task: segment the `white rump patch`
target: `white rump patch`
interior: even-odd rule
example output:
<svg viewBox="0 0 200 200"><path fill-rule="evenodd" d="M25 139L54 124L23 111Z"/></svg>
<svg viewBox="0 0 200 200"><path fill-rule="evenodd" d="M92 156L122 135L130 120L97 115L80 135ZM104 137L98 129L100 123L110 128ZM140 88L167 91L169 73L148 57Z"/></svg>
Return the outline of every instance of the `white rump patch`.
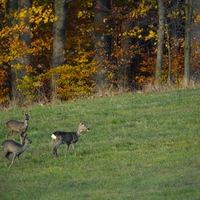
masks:
<svg viewBox="0 0 200 200"><path fill-rule="evenodd" d="M56 139L56 137L53 133L51 136L52 139Z"/></svg>

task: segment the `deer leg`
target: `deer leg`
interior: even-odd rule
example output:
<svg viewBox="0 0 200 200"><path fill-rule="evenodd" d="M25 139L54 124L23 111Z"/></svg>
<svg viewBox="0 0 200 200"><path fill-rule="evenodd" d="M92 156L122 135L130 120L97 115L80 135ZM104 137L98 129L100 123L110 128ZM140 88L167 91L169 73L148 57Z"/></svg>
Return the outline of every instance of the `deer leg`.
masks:
<svg viewBox="0 0 200 200"><path fill-rule="evenodd" d="M15 133L15 131L12 131L12 139L15 141L14 137Z"/></svg>
<svg viewBox="0 0 200 200"><path fill-rule="evenodd" d="M6 139L7 139L9 134L11 131L12 130L8 130L6 135Z"/></svg>
<svg viewBox="0 0 200 200"><path fill-rule="evenodd" d="M58 156L57 152L57 148L63 143L61 141L57 143L53 149L53 154L57 157Z"/></svg>
<svg viewBox="0 0 200 200"><path fill-rule="evenodd" d="M17 155L14 155L11 163L9 167L10 168L14 163L16 156Z"/></svg>
<svg viewBox="0 0 200 200"><path fill-rule="evenodd" d="M74 143L70 143L72 144L72 147L74 151L75 157L76 155L76 151L75 144Z"/></svg>
<svg viewBox="0 0 200 200"><path fill-rule="evenodd" d="M10 161L9 155L12 153L8 152L6 152L8 153L4 156Z"/></svg>
<svg viewBox="0 0 200 200"><path fill-rule="evenodd" d="M20 134L20 138L24 138L24 135L25 131L22 131Z"/></svg>
<svg viewBox="0 0 200 200"><path fill-rule="evenodd" d="M25 140L23 133L24 132L20 133L20 142L23 146L24 142L24 138Z"/></svg>
<svg viewBox="0 0 200 200"><path fill-rule="evenodd" d="M67 156L69 148L69 144L65 144L67 145L66 152L66 156Z"/></svg>
<svg viewBox="0 0 200 200"><path fill-rule="evenodd" d="M4 152L2 156L2 161L3 161L5 166L7 167L6 160L5 162L5 157L9 158L6 156L8 156L8 152Z"/></svg>
<svg viewBox="0 0 200 200"><path fill-rule="evenodd" d="M18 164L20 160L19 158L19 155L16 157L18 158L17 160Z"/></svg>

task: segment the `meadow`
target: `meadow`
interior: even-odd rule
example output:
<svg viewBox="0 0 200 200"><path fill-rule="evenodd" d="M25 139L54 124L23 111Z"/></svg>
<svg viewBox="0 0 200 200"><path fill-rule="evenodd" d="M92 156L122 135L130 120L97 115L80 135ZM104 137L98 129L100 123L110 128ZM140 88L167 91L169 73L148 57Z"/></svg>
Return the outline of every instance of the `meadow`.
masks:
<svg viewBox="0 0 200 200"><path fill-rule="evenodd" d="M23 121L22 110L31 111L27 133L32 142L20 157L20 162L15 162L13 166L8 170L0 160L0 199L5 200L31 199L45 200L62 199L89 200L122 200L126 199L155 200L159 199L190 200L199 199L200 195L200 88L194 88L142 94L132 93L110 97L103 97L90 100L81 100L42 106L38 105L28 108L11 108L0 112L0 144L5 140L6 130L5 123L10 119ZM52 151L54 144L50 136L55 130L70 131L75 131L80 121L84 122L91 130L83 134L76 145L77 156L75 156L71 146L66 157L66 145L61 145L58 149L58 158L54 158ZM15 133L15 139L19 141L19 134Z"/></svg>

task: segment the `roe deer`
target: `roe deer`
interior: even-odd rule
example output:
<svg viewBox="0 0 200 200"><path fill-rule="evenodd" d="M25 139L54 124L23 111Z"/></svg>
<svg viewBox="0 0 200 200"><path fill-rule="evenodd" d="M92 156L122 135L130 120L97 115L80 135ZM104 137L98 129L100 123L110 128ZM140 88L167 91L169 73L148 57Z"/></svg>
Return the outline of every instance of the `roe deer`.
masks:
<svg viewBox="0 0 200 200"><path fill-rule="evenodd" d="M24 138L24 136L20 136L23 138L23 144L18 143L12 140L6 140L2 143L1 147L3 148L3 152L2 159L4 162L5 166L7 166L7 165L4 159L5 159L5 156L9 161L9 156L12 152L13 153L13 157L10 165L9 168L13 165L14 162L16 157L18 157L18 161L19 159L20 154L22 154L26 149L28 145L29 144L33 142L29 139L28 140L27 133Z"/></svg>
<svg viewBox="0 0 200 200"><path fill-rule="evenodd" d="M76 143L81 135L82 132L85 131L89 131L90 129L85 125L82 122L80 123L79 124L77 132L68 132L58 131L54 132L51 136L54 141L55 141L55 145L53 149L53 153L56 157L58 155L57 153L57 149L61 144L65 144L67 145L66 156L70 145L71 143L72 145L72 147L74 151L75 156L76 154L75 143Z"/></svg>
<svg viewBox="0 0 200 200"><path fill-rule="evenodd" d="M20 140L22 135L23 137L23 135L26 131L28 127L28 123L30 115L30 112L29 114L27 113L22 112L22 115L23 113L25 120L24 118L24 122L20 122L15 120L10 120L7 122L6 123L7 128L8 130L6 135L6 139L7 139L10 132L12 132L12 139L15 140L14 138L15 132L19 132L20 136Z"/></svg>

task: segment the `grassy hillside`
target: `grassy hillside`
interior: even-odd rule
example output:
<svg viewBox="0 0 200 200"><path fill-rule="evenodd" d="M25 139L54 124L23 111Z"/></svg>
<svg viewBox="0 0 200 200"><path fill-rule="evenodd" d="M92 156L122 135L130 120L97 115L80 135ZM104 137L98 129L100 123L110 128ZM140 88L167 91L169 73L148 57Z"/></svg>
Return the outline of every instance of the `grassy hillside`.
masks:
<svg viewBox="0 0 200 200"><path fill-rule="evenodd" d="M26 151L21 155L19 165L17 162L9 169L4 166L3 162L0 162L0 198L5 200L14 199L37 199L41 200L66 199L108 200L129 199L155 199L185 199L189 200L199 199L200 193L200 88L196 89L180 90L158 93L136 94L101 98L93 100L84 100L42 107L38 106L31 108L31 116L29 124L28 134L33 143L29 145ZM92 130L82 135L76 146L78 156L74 156L71 146L68 155L65 157L66 146L62 145L58 149L59 158L55 159L52 154L53 142L50 136L56 130L76 131L80 119L84 121L86 125ZM21 109L15 108L0 113L0 142L4 142L6 131L5 122L11 119L22 120ZM16 132L15 138L19 141L19 134Z"/></svg>

